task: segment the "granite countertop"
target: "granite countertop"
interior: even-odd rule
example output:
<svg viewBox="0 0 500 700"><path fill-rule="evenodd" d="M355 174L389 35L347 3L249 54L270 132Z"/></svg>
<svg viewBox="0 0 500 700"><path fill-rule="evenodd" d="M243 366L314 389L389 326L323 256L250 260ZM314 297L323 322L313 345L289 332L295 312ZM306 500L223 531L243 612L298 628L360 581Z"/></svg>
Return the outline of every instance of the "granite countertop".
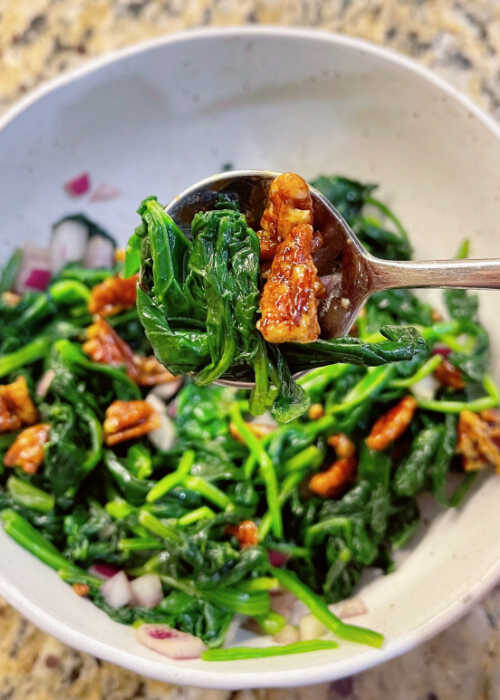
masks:
<svg viewBox="0 0 500 700"><path fill-rule="evenodd" d="M196 26L258 23L312 26L368 39L400 51L426 65L467 94L481 107L500 120L500 0L0 0L0 113L41 82L102 53L148 38ZM0 599L0 700L71 700L75 698L117 700L265 700L269 699L362 700L500 700L500 589L496 589L465 618L431 641L400 658L352 678L333 683L301 689L241 691L236 693L182 688L152 681L75 651L37 629Z"/></svg>

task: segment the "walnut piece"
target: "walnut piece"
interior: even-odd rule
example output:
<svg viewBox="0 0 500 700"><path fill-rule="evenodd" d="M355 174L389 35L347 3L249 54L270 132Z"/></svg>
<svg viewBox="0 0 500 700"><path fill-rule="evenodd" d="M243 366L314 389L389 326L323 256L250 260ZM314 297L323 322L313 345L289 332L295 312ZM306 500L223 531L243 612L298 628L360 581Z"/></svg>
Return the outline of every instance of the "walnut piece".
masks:
<svg viewBox="0 0 500 700"><path fill-rule="evenodd" d="M457 453L462 455L464 471L477 471L491 464L500 475L500 449L498 442L500 435L500 410L485 410L479 414L467 410L461 411L458 426L458 432Z"/></svg>
<svg viewBox="0 0 500 700"><path fill-rule="evenodd" d="M355 456L356 450L355 444L351 441L349 437L343 433L339 433L333 435L328 438L328 444L334 448L337 458L335 462L325 471L319 472L312 477L309 482L309 487L311 491L324 498L337 496L342 493L353 477L356 469L356 460Z"/></svg>
<svg viewBox="0 0 500 700"><path fill-rule="evenodd" d="M324 498L328 498L340 495L351 480L354 475L356 468L356 460L354 456L339 458L325 471L316 474L309 480L309 487L311 491Z"/></svg>
<svg viewBox="0 0 500 700"><path fill-rule="evenodd" d="M276 253L278 244L289 236L293 228L300 224L307 224L312 226L313 222L312 199L308 185L301 177L293 173L284 173L273 180L268 191L269 202L261 218L261 229L258 233L260 244L260 257L264 260L272 260Z"/></svg>
<svg viewBox="0 0 500 700"><path fill-rule="evenodd" d="M49 440L50 424L40 423L29 427L22 431L17 437L7 452L4 458L4 465L8 467L19 467L28 474L33 474L37 472L39 467L43 460L44 454L44 445Z"/></svg>
<svg viewBox="0 0 500 700"><path fill-rule="evenodd" d="M382 451L403 434L411 422L418 406L416 401L412 396L408 395L375 422L369 435L366 439L366 443L371 450Z"/></svg>
<svg viewBox="0 0 500 700"><path fill-rule="evenodd" d="M258 529L254 521L250 520L244 520L238 524L228 526L227 532L235 537L239 542L242 549L258 545L259 538L258 537Z"/></svg>
<svg viewBox="0 0 500 700"><path fill-rule="evenodd" d="M142 386L151 386L168 382L176 379L154 356L146 357L135 355L130 347L103 318L98 318L92 325L87 328L87 340L83 345L83 350L95 362L115 366L125 366L127 374L133 381Z"/></svg>
<svg viewBox="0 0 500 700"><path fill-rule="evenodd" d="M355 445L348 436L343 433L339 433L330 436L327 441L329 445L335 449L337 457L341 458L344 457L351 457L355 455L356 449Z"/></svg>
<svg viewBox="0 0 500 700"><path fill-rule="evenodd" d="M313 214L312 201L308 185L300 176L292 173L285 173L276 178L270 186L269 203L261 219L262 229L259 233L261 258L272 261L270 270L266 271L267 279L260 300L261 319L257 322L257 327L267 341L272 343L293 342L311 342L319 338L320 330L318 319L318 298L324 294L324 288L317 274L317 270L312 258L313 238Z"/></svg>
<svg viewBox="0 0 500 700"><path fill-rule="evenodd" d="M434 377L441 385L458 390L465 388L465 382L460 370L447 360L444 357L443 359L434 371Z"/></svg>
<svg viewBox="0 0 500 700"><path fill-rule="evenodd" d="M118 443L139 437L146 434L151 431L157 429L160 425L160 417L151 405L146 401L139 400L131 401L124 401L116 400L106 409L106 417L103 425L105 441L107 445L111 446Z"/></svg>
<svg viewBox="0 0 500 700"><path fill-rule="evenodd" d="M90 313L105 316L111 316L129 308L134 307L136 303L136 290L138 275L127 278L123 278L118 276L108 278L101 283L92 288L88 307Z"/></svg>
<svg viewBox="0 0 500 700"><path fill-rule="evenodd" d="M37 410L30 396L26 380L24 376L19 376L13 383L0 386L0 433L19 429L24 425L30 425L36 422L38 415Z"/></svg>

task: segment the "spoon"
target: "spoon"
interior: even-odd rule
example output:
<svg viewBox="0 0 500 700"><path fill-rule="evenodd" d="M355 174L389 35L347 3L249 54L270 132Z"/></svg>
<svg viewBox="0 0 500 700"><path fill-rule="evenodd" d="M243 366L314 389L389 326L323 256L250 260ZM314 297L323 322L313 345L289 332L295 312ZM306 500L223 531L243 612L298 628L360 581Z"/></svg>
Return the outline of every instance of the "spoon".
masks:
<svg viewBox="0 0 500 700"><path fill-rule="evenodd" d="M366 300L375 292L396 288L430 288L435 287L489 289L500 289L500 259L490 259L427 261L395 261L376 258L367 252L341 214L317 189L310 187L313 204L314 229L322 233L324 244L314 255L314 261L327 291L326 298L320 301L318 315L323 338L331 338L347 335ZM190 236L191 222L196 212L211 210L219 201L222 194L236 202L252 228L257 231L260 227L260 219L265 208L270 184L280 174L269 171L245 170L216 174L193 185L172 200L165 210L186 234ZM245 377L221 378L218 383L243 388L251 388L254 384Z"/></svg>

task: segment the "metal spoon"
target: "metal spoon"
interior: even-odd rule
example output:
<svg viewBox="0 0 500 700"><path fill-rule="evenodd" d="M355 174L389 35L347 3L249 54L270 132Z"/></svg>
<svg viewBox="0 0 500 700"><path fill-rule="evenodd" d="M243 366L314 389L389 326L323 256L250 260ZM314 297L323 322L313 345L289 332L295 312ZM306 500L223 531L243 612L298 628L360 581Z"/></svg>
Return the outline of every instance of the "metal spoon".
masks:
<svg viewBox="0 0 500 700"><path fill-rule="evenodd" d="M318 273L326 283L327 295L320 305L319 319L323 337L330 338L347 335L367 298L375 292L396 288L420 288L443 287L486 289L500 289L500 259L425 261L393 261L376 258L367 252L340 213L320 192L311 187L314 211L314 228L322 233L324 244L314 257ZM190 233L191 222L195 212L211 210L220 200L220 196L225 195L236 201L251 227L258 231L261 216L266 205L269 186L279 172L245 170L218 174L194 184L179 195L166 207L166 211L186 234ZM220 383L251 389L253 382L239 376L221 378Z"/></svg>

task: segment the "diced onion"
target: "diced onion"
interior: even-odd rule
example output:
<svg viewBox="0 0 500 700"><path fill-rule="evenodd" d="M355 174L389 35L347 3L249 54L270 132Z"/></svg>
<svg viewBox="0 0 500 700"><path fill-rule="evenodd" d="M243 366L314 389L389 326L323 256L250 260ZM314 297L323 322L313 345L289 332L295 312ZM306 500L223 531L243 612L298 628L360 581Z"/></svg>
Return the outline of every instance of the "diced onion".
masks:
<svg viewBox="0 0 500 700"><path fill-rule="evenodd" d="M79 262L83 260L87 249L88 237L88 229L86 225L80 221L69 218L62 220L53 227L50 247L51 261L51 269L54 275L58 273L60 269L70 262Z"/></svg>
<svg viewBox="0 0 500 700"><path fill-rule="evenodd" d="M151 649L172 659L188 659L199 658L206 648L202 640L188 633L182 632L165 624L145 624L136 629L136 637L138 642Z"/></svg>
<svg viewBox="0 0 500 700"><path fill-rule="evenodd" d="M299 622L299 630L300 640L303 641L318 639L325 633L326 629L322 623L310 613L302 617Z"/></svg>
<svg viewBox="0 0 500 700"><path fill-rule="evenodd" d="M89 573L98 577L104 580L111 578L121 571L115 566L111 564L103 563L95 563L89 567Z"/></svg>
<svg viewBox="0 0 500 700"><path fill-rule="evenodd" d="M433 399L439 385L435 378L430 374L429 374L411 386L411 390L413 394L417 399L428 400Z"/></svg>
<svg viewBox="0 0 500 700"><path fill-rule="evenodd" d="M359 597L352 597L354 598L348 599L341 604L337 614L340 618L344 619L360 615L366 614L368 610L363 600Z"/></svg>
<svg viewBox="0 0 500 700"><path fill-rule="evenodd" d="M64 184L64 188L69 195L74 197L84 195L90 188L90 178L88 172L84 172L79 175L71 179Z"/></svg>
<svg viewBox="0 0 500 700"><path fill-rule="evenodd" d="M52 369L48 369L42 376L37 385L36 389L36 393L37 397L43 399L46 395L55 376L55 371Z"/></svg>
<svg viewBox="0 0 500 700"><path fill-rule="evenodd" d="M270 565L274 567L279 567L284 566L288 559L289 558L287 554L273 549L268 549L268 556Z"/></svg>
<svg viewBox="0 0 500 700"><path fill-rule="evenodd" d="M181 387L183 382L183 377L175 377L170 381L164 382L155 386L151 393L164 401L168 401L170 399L176 394Z"/></svg>
<svg viewBox="0 0 500 700"><path fill-rule="evenodd" d="M21 266L14 287L14 291L22 293L29 289L35 289L43 291L49 283L51 275L50 253L48 249L39 247L31 243L26 243L22 249L23 256Z"/></svg>
<svg viewBox="0 0 500 700"><path fill-rule="evenodd" d="M85 267L93 269L98 268L108 268L113 266L114 262L114 246L112 242L103 236L95 235L90 238L84 258L83 262Z"/></svg>
<svg viewBox="0 0 500 700"><path fill-rule="evenodd" d="M296 642L300 640L300 636L299 631L296 626L290 624L286 624L278 633L274 635L273 640L280 644L290 644Z"/></svg>
<svg viewBox="0 0 500 700"><path fill-rule="evenodd" d="M108 604L114 608L120 608L130 603L132 599L132 590L126 575L122 570L102 584L100 591Z"/></svg>
<svg viewBox="0 0 500 700"><path fill-rule="evenodd" d="M167 414L165 404L151 391L146 398L146 401L153 407L160 417L160 426L156 429L148 433L148 437L156 448L163 451L170 450L175 441L176 435L174 424Z"/></svg>
<svg viewBox="0 0 500 700"><path fill-rule="evenodd" d="M153 608L164 598L160 577L156 574L152 573L150 574L146 574L135 579L130 584L133 595L133 603L144 608Z"/></svg>
<svg viewBox="0 0 500 700"><path fill-rule="evenodd" d="M100 184L93 192L90 198L90 202L98 202L112 200L120 195L120 190L112 185L106 184Z"/></svg>

